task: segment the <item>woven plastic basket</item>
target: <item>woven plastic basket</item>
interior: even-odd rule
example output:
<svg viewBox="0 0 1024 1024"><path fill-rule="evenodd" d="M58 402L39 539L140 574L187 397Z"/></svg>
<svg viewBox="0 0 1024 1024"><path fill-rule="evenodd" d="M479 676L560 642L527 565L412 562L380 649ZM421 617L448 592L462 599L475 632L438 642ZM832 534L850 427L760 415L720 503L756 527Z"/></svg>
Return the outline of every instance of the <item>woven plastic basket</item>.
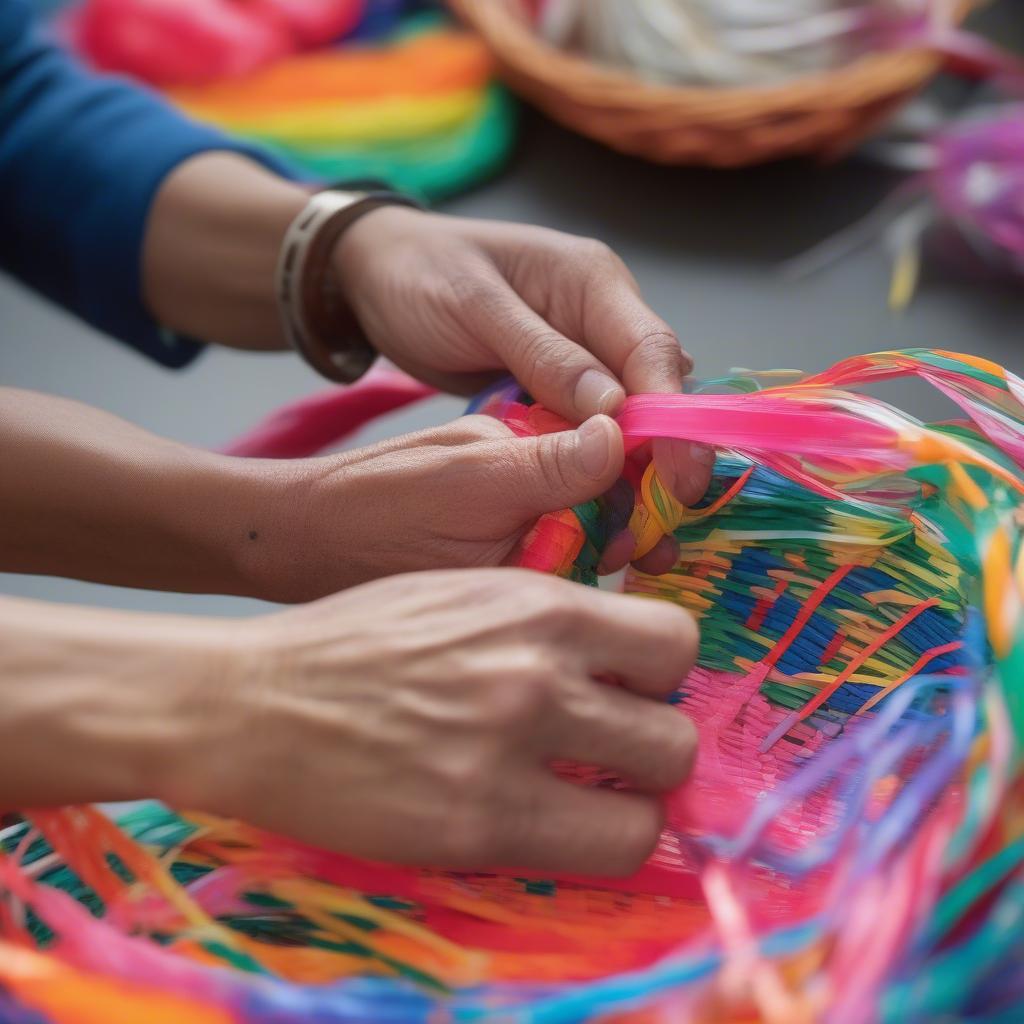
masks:
<svg viewBox="0 0 1024 1024"><path fill-rule="evenodd" d="M741 166L789 156L810 154L832 159L849 150L927 82L939 70L940 57L923 49L869 54L831 72L806 76L777 86L750 88L675 87L651 84L551 46L532 31L518 0L449 0L454 11L486 40L510 86L561 124L624 152L662 163Z"/></svg>
<svg viewBox="0 0 1024 1024"><path fill-rule="evenodd" d="M1018 1024L1024 1017L1024 379L971 355L920 349L856 356L810 378L779 370L705 381L689 395L633 395L618 417L632 460L620 485L601 498L542 518L524 539L519 565L592 583L605 545L626 517L640 553L669 531L680 541L679 563L665 576L627 575L626 592L687 607L701 623L699 662L669 699L699 730L698 756L691 780L665 798L666 828L650 860L630 879L535 876L524 872L462 873L370 863L300 845L237 822L145 804L112 821L94 807L32 808L0 827L0 1020L5 1024L868 1024ZM298 454L330 445L368 417L426 396L423 386L379 371L352 387L292 404L231 448L235 453ZM643 446L653 436L717 443L710 493L698 506L682 507L664 490ZM918 377L958 404L967 418L928 426L851 388L903 377ZM479 397L472 409L501 419L518 436L537 436L566 424L507 384ZM582 784L619 788L619 780L590 766L562 763L558 772Z"/></svg>

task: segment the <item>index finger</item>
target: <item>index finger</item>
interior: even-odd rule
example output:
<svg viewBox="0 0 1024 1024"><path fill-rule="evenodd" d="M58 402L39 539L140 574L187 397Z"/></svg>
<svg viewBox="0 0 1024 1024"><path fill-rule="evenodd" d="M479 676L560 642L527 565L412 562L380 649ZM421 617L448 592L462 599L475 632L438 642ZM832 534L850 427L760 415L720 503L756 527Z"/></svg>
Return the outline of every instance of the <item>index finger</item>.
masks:
<svg viewBox="0 0 1024 1024"><path fill-rule="evenodd" d="M613 253L605 265L594 272L583 309L580 341L617 375L629 393L681 393L686 376L692 371L693 363L669 325L648 307L628 269ZM713 452L709 448L686 441L658 440L651 446L659 475L678 500L687 505L695 503L704 494L710 481Z"/></svg>
<svg viewBox="0 0 1024 1024"><path fill-rule="evenodd" d="M604 256L591 263L577 339L617 375L629 393L678 393L682 391L684 379L693 369L693 360L683 349L674 331L643 299L636 281L621 259L610 250L603 250Z"/></svg>
<svg viewBox="0 0 1024 1024"><path fill-rule="evenodd" d="M563 627L585 670L592 676L610 676L619 680L633 692L654 697L663 697L672 693L696 662L699 644L699 632L694 618L685 610L664 600L612 593L588 588L580 588L580 603L577 614Z"/></svg>

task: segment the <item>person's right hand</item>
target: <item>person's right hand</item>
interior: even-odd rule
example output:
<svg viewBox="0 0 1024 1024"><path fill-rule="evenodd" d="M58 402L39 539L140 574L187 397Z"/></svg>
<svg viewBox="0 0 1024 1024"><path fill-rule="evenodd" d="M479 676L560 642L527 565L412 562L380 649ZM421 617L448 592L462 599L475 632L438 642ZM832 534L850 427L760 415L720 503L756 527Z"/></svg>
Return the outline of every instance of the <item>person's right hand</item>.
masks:
<svg viewBox="0 0 1024 1024"><path fill-rule="evenodd" d="M196 750L179 760L160 794L176 805L230 815L300 840L369 859L467 869L511 867L557 872L624 875L640 867L657 841L663 823L660 795L684 782L694 761L695 731L688 719L665 702L696 659L697 629L687 612L664 602L602 592L523 570L493 569L416 573L373 582L309 605L239 623L219 687L195 688L191 706ZM551 764L562 761L598 766L626 780L630 791L585 788L557 777Z"/></svg>

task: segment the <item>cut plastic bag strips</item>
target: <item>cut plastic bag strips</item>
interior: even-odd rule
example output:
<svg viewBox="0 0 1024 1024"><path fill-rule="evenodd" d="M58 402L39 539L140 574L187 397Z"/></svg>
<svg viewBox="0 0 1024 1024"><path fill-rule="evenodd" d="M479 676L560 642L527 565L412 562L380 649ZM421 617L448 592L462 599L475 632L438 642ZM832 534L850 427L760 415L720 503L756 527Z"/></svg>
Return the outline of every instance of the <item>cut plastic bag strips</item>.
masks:
<svg viewBox="0 0 1024 1024"><path fill-rule="evenodd" d="M514 102L496 80L492 57L479 39L455 29L444 17L426 12L401 19L387 40L281 55L242 74L167 88L168 97L190 115L270 151L301 180L377 180L429 202L469 189L502 168L515 143L517 118Z"/></svg>
<svg viewBox="0 0 1024 1024"><path fill-rule="evenodd" d="M513 101L505 90L493 82L493 61L479 40L449 28L431 18L410 20L423 28L404 29L389 47L355 48L299 56L272 66L250 78L175 92L174 97L189 113L237 135L266 147L302 177L336 180L375 179L428 200L437 200L468 188L500 169L514 146L516 115Z"/></svg>
<svg viewBox="0 0 1024 1024"><path fill-rule="evenodd" d="M762 437L734 435L716 463L711 492L694 510L675 504L649 467L633 466L613 495L541 520L524 546L524 563L591 583L602 546L633 505L680 540L680 561L666 577L627 576L627 590L687 605L702 621L699 663L671 700L695 721L702 740L692 781L667 801L668 826L648 864L634 877L616 881L411 870L357 862L216 819L146 807L122 823L126 843L141 843L153 857L119 856L119 843L90 817L66 811L37 816L43 836L20 824L3 833L4 935L43 945L59 964L98 984L140 985L229 1011L235 1020L580 1020L839 1021L919 1019L1021 1010L1019 951L1024 925L1011 900L1019 893L1024 822L1020 768L1024 725L1019 468L1020 381L989 363L951 353L916 350L859 357L803 382L787 374L736 375L696 395L669 398L663 433L692 440L691 405L724 389L766 404ZM853 384L909 374L922 376L960 402L972 423L926 426L883 404L841 391ZM518 435L564 429L565 423L507 385L482 396L473 409L500 415ZM800 456L784 449L800 407L810 419L837 413L843 438L875 430L870 452L809 440ZM594 769L562 764L559 770L581 784L619 785ZM286 416L248 447L254 453L297 427ZM188 898L173 899L147 865L160 862ZM336 391L311 417L343 414L347 391ZM708 403L703 413L726 424L732 406ZM627 444L653 434L650 422L636 432L624 416Z"/></svg>
<svg viewBox="0 0 1024 1024"><path fill-rule="evenodd" d="M925 235L937 223L949 225L962 240L963 255L1001 275L1017 279L1024 270L1024 105L1014 102L978 110L950 124L928 125L918 139L875 149L883 162L900 167L908 165L915 172L868 216L789 263L789 274L799 276L817 271L881 236L894 258L889 304L898 311L910 303L918 281ZM1018 60L1014 91L1019 93L1024 80Z"/></svg>
<svg viewBox="0 0 1024 1024"><path fill-rule="evenodd" d="M397 190L408 192L424 200L435 201L463 192L501 170L513 149L516 137L517 115L513 100L503 88L491 85L471 117L451 132L418 140L370 145L289 147L274 141L261 138L257 140L300 176L324 180L383 180Z"/></svg>

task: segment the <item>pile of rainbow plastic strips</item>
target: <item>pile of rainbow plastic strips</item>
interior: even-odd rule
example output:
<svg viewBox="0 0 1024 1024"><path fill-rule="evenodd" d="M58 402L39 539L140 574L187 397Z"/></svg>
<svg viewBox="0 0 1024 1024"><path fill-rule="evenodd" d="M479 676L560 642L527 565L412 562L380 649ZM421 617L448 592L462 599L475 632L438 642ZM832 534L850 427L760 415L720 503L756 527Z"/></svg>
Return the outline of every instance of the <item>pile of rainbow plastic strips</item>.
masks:
<svg viewBox="0 0 1024 1024"><path fill-rule="evenodd" d="M502 168L515 142L515 117L512 98L493 79L494 65L482 42L429 15L411 19L385 45L336 47L293 56L248 76L202 86L169 90L169 97L187 113L270 150L299 175L329 181L372 178L433 201L462 191Z"/></svg>
<svg viewBox="0 0 1024 1024"><path fill-rule="evenodd" d="M465 190L502 168L514 145L516 118L512 99L496 81L493 62L482 40L454 28L442 15L428 12L399 17L401 0L334 0L318 12L316 0L253 3L217 1L212 12L201 4L146 3L141 0L90 0L67 17L63 33L85 58L102 69L123 72L158 87L187 114L261 147L298 178L325 181L375 179L425 200L437 200ZM277 8L300 21L284 43L275 37L283 16Z"/></svg>
<svg viewBox="0 0 1024 1024"><path fill-rule="evenodd" d="M640 552L669 529L682 543L679 564L666 577L629 576L626 590L684 604L703 627L699 666L680 686L673 701L698 724L701 748L692 782L669 799L669 825L651 862L625 882L457 874L365 864L261 834L243 825L144 806L116 825L89 807L31 812L3 832L0 1020L188 1024L455 1020L812 1022L1019 1021L1024 1018L1024 632L1021 627L1024 383L988 361L918 349L856 357L816 377L757 373L705 384L694 395L632 397L619 420L635 459L627 480L638 496L624 508L620 494L540 521L526 546L525 564L589 581L606 536L628 518ZM710 493L699 508L681 508L663 489L643 456L646 439L662 435L715 444L720 452ZM851 385L913 374L929 382L959 405L970 420L925 426L882 403L847 391ZM506 388L477 403L524 434L558 429L558 419ZM576 769L581 784L617 784Z"/></svg>

